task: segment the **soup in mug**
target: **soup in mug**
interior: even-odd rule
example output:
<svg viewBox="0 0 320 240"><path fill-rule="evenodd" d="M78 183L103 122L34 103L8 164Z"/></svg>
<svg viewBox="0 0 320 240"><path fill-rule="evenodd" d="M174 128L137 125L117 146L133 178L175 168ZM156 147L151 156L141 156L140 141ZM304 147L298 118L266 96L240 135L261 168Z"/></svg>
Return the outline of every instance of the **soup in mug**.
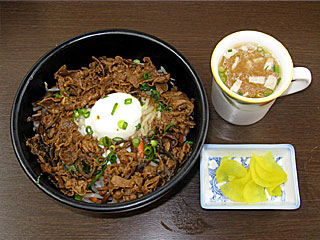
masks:
<svg viewBox="0 0 320 240"><path fill-rule="evenodd" d="M276 59L267 51L261 46L251 43L246 43L237 46L226 51L221 60L218 68L220 77L224 84L232 91L242 96L252 98L259 98L266 97L272 94L280 82L281 80L280 71L280 67Z"/></svg>

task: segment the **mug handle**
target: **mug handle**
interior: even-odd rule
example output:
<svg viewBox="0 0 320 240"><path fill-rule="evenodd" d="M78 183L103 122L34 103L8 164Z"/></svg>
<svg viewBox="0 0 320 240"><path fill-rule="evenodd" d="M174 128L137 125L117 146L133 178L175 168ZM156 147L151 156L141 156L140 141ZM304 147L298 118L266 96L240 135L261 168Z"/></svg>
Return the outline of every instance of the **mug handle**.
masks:
<svg viewBox="0 0 320 240"><path fill-rule="evenodd" d="M295 93L303 90L307 88L310 84L312 80L312 78L311 73L309 69L304 67L295 67L293 70L293 78L291 83L288 88L281 96L283 96Z"/></svg>

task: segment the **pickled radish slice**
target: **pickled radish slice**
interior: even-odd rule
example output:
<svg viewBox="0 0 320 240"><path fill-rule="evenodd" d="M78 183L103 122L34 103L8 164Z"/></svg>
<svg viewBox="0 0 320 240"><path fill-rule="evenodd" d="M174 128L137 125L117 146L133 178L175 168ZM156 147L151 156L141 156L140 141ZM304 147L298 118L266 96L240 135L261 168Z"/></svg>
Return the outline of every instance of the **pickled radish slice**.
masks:
<svg viewBox="0 0 320 240"><path fill-rule="evenodd" d="M267 198L264 187L262 187L258 185L252 180L251 180L244 186L243 193L244 200L250 204L253 203L267 201Z"/></svg>
<svg viewBox="0 0 320 240"><path fill-rule="evenodd" d="M240 178L244 177L246 175L247 171L241 164L234 160L231 160L230 157L226 157L222 158L220 166L217 171L216 174L216 178L218 183L229 181L232 181L233 179Z"/></svg>

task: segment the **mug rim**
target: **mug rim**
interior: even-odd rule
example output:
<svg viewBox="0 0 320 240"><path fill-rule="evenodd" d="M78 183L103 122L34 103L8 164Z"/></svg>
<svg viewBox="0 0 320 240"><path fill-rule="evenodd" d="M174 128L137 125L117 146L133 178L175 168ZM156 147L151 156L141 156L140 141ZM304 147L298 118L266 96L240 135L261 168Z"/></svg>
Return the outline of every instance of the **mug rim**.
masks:
<svg viewBox="0 0 320 240"><path fill-rule="evenodd" d="M222 90L232 97L240 101L250 103L265 103L273 100L277 98L283 94L288 88L292 80L293 76L293 62L290 54L284 45L278 40L272 36L268 34L261 32L253 30L244 30L235 32L229 34L221 39L217 44L214 49L211 56L211 69L213 76L215 80ZM245 97L231 91L221 80L219 75L215 73L213 65L214 63L214 59L215 53L220 47L226 39L236 37L234 36L241 33L248 33L255 34L264 35L273 40L274 41L278 42L283 49L286 53L289 58L291 68L289 80L279 92L275 94L271 94L270 96L259 98L251 98ZM247 42L252 42L249 38Z"/></svg>

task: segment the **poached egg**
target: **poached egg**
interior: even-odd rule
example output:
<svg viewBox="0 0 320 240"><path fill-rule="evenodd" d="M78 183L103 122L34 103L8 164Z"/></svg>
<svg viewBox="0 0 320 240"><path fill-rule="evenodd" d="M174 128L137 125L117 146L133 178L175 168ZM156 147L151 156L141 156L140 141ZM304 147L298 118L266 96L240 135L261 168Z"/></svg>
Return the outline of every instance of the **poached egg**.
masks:
<svg viewBox="0 0 320 240"><path fill-rule="evenodd" d="M93 106L90 111L90 116L85 119L85 128L90 126L93 132L93 136L99 138L107 136L111 139L117 137L123 138L125 140L134 134L136 130L136 126L140 124L140 120L142 113L142 108L140 103L138 99L129 94L125 93L112 93L103 98L99 99Z"/></svg>

